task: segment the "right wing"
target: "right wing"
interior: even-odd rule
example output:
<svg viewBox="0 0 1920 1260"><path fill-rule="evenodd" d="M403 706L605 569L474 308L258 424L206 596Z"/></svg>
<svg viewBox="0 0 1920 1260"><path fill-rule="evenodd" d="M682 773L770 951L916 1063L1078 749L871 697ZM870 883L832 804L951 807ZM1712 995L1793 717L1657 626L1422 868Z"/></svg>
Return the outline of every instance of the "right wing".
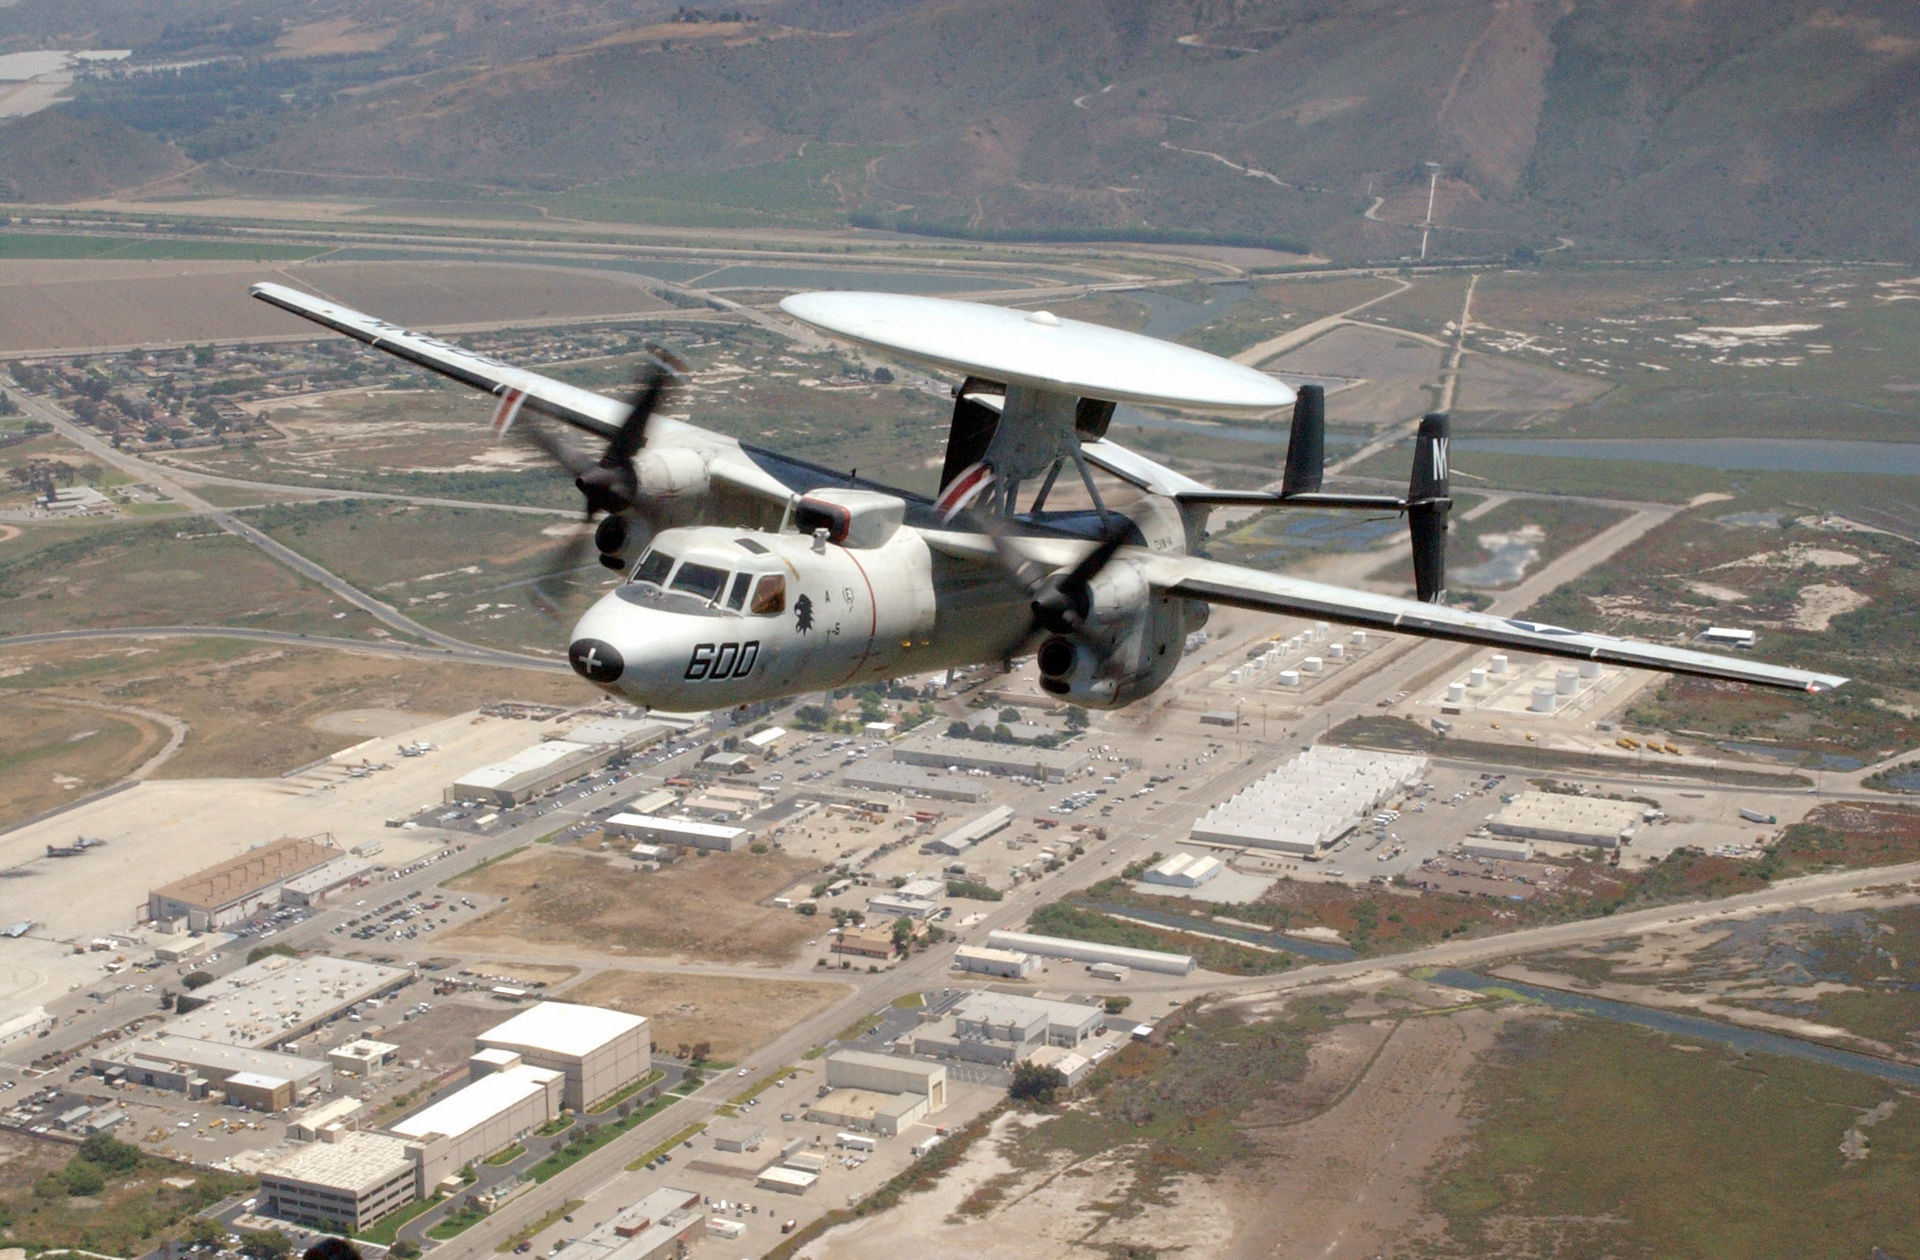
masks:
<svg viewBox="0 0 1920 1260"><path fill-rule="evenodd" d="M1847 682L1846 678L1673 646L1619 638L1315 582L1194 557L1151 553L1131 549L1121 554L1142 563L1148 583L1165 593L1227 606L1322 619L1348 625L1562 657L1811 692L1829 691Z"/></svg>

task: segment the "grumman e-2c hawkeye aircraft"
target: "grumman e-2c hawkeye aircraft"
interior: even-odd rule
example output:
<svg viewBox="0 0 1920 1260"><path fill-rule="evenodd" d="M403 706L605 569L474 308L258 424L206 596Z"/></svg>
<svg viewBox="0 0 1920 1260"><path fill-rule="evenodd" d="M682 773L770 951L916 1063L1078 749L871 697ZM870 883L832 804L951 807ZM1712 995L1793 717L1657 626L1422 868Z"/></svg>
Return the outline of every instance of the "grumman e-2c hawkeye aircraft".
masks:
<svg viewBox="0 0 1920 1260"><path fill-rule="evenodd" d="M1442 603L1448 493L1446 417L1422 420L1406 497L1322 494L1323 396L1198 350L1051 315L946 300L867 293L814 293L787 298L781 308L820 331L959 375L940 494L935 500L821 467L654 413L669 376L656 366L630 403L595 394L276 284L255 285L255 297L497 397L496 432L525 412L558 420L607 442L597 460L529 421L528 435L575 476L603 563L626 576L578 621L568 651L574 670L605 691L644 706L686 711L742 704L1036 652L1042 688L1079 705L1113 709L1149 695L1172 675L1187 637L1217 604L1495 647L1817 692L1841 685L1841 677L1455 609ZM1419 600L1398 599L1195 557L1210 508L1224 504L1404 512L1410 524ZM1295 405L1281 491L1217 491L1114 443L1104 436L1117 402L1226 414L1260 414ZM1063 471L1083 484L1092 509L1049 510L1046 503Z"/></svg>

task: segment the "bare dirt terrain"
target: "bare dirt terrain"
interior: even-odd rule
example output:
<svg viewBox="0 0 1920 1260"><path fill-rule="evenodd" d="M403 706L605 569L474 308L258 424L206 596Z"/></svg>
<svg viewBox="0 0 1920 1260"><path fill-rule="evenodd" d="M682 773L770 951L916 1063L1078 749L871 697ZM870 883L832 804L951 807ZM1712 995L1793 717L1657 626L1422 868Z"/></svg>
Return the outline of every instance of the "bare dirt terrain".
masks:
<svg viewBox="0 0 1920 1260"><path fill-rule="evenodd" d="M836 983L760 980L746 978L630 970L605 970L563 994L564 1000L616 1008L649 1017L653 1040L663 1053L674 1053L681 1046L709 1042L714 1060L733 1062L849 994L851 987Z"/></svg>
<svg viewBox="0 0 1920 1260"><path fill-rule="evenodd" d="M0 702L0 720L5 722L6 740L0 746L0 825L31 817L115 782L164 745L168 733L158 725L136 715L63 704L57 698L19 698Z"/></svg>
<svg viewBox="0 0 1920 1260"><path fill-rule="evenodd" d="M82 352L110 347L269 337L312 337L312 325L248 297L249 285L267 280L309 290L405 324L437 328L473 327L505 321L552 321L667 310L639 276L618 272L503 263L170 261L0 260L0 353Z"/></svg>
<svg viewBox="0 0 1920 1260"><path fill-rule="evenodd" d="M745 853L689 857L659 872L643 873L596 856L538 848L460 877L450 885L456 889L506 897L510 902L443 940L445 946L525 955L529 946L540 946L558 956L620 954L670 955L733 962L783 963L793 960L802 941L818 931L811 920L756 904L793 882L809 865L785 857Z"/></svg>

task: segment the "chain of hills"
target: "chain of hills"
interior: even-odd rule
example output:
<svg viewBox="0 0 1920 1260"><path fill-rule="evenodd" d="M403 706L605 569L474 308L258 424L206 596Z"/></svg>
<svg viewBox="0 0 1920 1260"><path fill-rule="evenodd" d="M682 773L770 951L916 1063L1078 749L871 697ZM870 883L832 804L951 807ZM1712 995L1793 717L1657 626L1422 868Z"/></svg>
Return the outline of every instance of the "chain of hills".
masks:
<svg viewBox="0 0 1920 1260"><path fill-rule="evenodd" d="M492 0L488 3L254 0L23 0L0 10L0 53L46 48L133 48L119 69L79 79L68 102L0 123L0 199L34 203L215 194L415 200L483 212L719 227L864 226L987 238L1192 239L1277 245L1339 259L1387 259L1417 253L1430 211L1432 256L1497 257L1574 241L1582 252L1641 255L1920 258L1920 9L1906 0L1408 0L768 0L706 10L635 0Z"/></svg>

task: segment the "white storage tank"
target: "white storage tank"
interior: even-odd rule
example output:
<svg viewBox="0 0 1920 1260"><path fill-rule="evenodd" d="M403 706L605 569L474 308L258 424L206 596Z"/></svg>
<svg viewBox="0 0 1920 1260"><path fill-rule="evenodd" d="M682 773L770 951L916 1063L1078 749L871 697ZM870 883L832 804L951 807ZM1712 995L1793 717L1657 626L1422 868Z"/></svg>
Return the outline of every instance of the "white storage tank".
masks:
<svg viewBox="0 0 1920 1260"><path fill-rule="evenodd" d="M1590 680L1599 678L1602 672L1601 665L1598 661L1582 661L1578 667L1579 678Z"/></svg>
<svg viewBox="0 0 1920 1260"><path fill-rule="evenodd" d="M1281 670L1278 676L1279 685L1283 687L1297 687L1300 683L1300 672L1296 670Z"/></svg>
<svg viewBox="0 0 1920 1260"><path fill-rule="evenodd" d="M1457 681L1448 684L1446 692L1446 702L1450 704L1459 704L1465 701L1466 684Z"/></svg>
<svg viewBox="0 0 1920 1260"><path fill-rule="evenodd" d="M1494 654L1489 658L1488 667L1488 672L1493 675L1502 675L1506 673L1508 668L1508 657L1504 654Z"/></svg>
<svg viewBox="0 0 1920 1260"><path fill-rule="evenodd" d="M1350 639L1353 646L1357 648L1366 646L1367 640L1367 631L1363 629L1352 631Z"/></svg>
<svg viewBox="0 0 1920 1260"><path fill-rule="evenodd" d="M1337 661L1345 659L1345 645L1338 643L1332 643L1327 650L1327 658Z"/></svg>
<svg viewBox="0 0 1920 1260"><path fill-rule="evenodd" d="M1300 668L1302 672L1311 674L1322 672L1323 662L1319 656L1307 656L1301 663Z"/></svg>
<svg viewBox="0 0 1920 1260"><path fill-rule="evenodd" d="M1551 713L1555 711L1557 698L1555 688L1551 686L1543 685L1534 687L1529 707L1530 711L1540 713Z"/></svg>
<svg viewBox="0 0 1920 1260"><path fill-rule="evenodd" d="M1574 695L1578 690L1578 672L1571 668L1563 668L1558 670L1556 676L1555 689L1558 694L1563 696Z"/></svg>
<svg viewBox="0 0 1920 1260"><path fill-rule="evenodd" d="M1468 682L1469 686L1476 689L1484 688L1487 684L1487 672L1485 668L1477 667L1470 670Z"/></svg>

